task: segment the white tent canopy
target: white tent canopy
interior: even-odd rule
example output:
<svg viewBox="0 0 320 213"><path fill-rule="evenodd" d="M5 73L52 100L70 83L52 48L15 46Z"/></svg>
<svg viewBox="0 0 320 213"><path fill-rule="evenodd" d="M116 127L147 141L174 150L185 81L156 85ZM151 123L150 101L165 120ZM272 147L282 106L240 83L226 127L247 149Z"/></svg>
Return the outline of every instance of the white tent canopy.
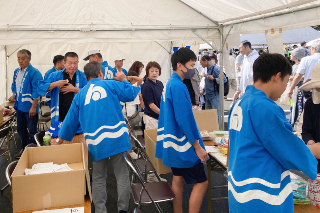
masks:
<svg viewBox="0 0 320 213"><path fill-rule="evenodd" d="M32 64L43 73L52 66L52 59L54 55L63 54L69 51L76 51L79 55L80 59L84 57L90 48L100 48L104 58L113 66L113 57L117 54L124 54L126 59L124 67L128 69L134 60L141 60L145 65L149 61L154 60L159 62L163 70L161 80L165 81L170 75L170 56L171 48L177 46L190 46L196 53L200 42L211 42L217 49L221 49L224 39L229 35L225 43L224 53L227 47L238 45L240 41L240 34L263 33L267 30L287 30L312 26L320 24L320 0L271 0L267 2L263 0L228 0L138 0L133 1L125 0L80 0L76 1L66 0L34 0L30 1L16 0L1 1L0 14L0 75L1 79L0 86L0 103L12 94L10 88L14 69L18 66L16 60L16 50L27 47L32 53ZM220 110L220 122L223 122L223 110ZM81 59L79 68L82 69L84 63ZM225 52L221 57L226 59Z"/></svg>

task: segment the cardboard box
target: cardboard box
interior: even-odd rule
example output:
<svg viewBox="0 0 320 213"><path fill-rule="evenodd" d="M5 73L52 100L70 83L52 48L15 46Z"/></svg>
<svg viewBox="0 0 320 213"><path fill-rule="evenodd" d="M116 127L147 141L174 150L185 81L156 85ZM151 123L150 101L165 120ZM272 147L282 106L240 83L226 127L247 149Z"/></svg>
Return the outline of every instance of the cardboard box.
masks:
<svg viewBox="0 0 320 213"><path fill-rule="evenodd" d="M171 168L164 165L163 166L162 159L160 159L155 157L155 153L157 137L157 129L148 129L150 130L145 130L145 146L146 152L155 169L156 169L159 174L163 174L170 173L172 172ZM219 130L218 118L216 109L211 109L213 110L195 110L193 111L196 122L200 131L206 130L210 132Z"/></svg>
<svg viewBox="0 0 320 213"><path fill-rule="evenodd" d="M146 152L152 164L158 173L161 174L171 173L172 172L171 168L164 165L163 166L162 159L158 158L155 157L156 144L157 138L157 129L148 129L150 130L145 130L145 135L144 133L145 139L145 146Z"/></svg>
<svg viewBox="0 0 320 213"><path fill-rule="evenodd" d="M219 129L218 119L217 110L215 109L211 109L209 110L194 110L193 113L197 124L200 131L205 131L205 130L209 132L218 131Z"/></svg>
<svg viewBox="0 0 320 213"><path fill-rule="evenodd" d="M12 181L13 211L14 212L33 210L79 204L84 203L84 196L86 192L85 177L86 170L85 169L84 152L82 144L78 143L79 144L73 144L50 146L37 147L27 148L23 153L11 177ZM73 169L72 171L52 173L31 175L25 175L25 168L32 168L33 165L37 163L44 163L46 162L52 162L55 164L60 164L67 163L69 167Z"/></svg>

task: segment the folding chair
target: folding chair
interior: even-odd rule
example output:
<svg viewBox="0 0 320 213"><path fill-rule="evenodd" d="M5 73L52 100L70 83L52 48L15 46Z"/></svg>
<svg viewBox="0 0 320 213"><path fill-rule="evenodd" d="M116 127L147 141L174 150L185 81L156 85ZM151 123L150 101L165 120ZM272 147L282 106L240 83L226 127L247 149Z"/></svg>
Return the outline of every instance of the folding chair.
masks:
<svg viewBox="0 0 320 213"><path fill-rule="evenodd" d="M42 112L42 108L45 104L44 103L46 102L42 101L41 101L39 105L39 109L40 119L39 117L37 127L38 131L45 131L45 126L47 129L48 130L49 129L47 125L47 121L48 123L51 119L50 114L51 116L51 112L44 113Z"/></svg>
<svg viewBox="0 0 320 213"><path fill-rule="evenodd" d="M5 174L6 172L6 178L8 182L8 183L11 187L11 176L18 162L18 160L12 162L7 166L6 170Z"/></svg>
<svg viewBox="0 0 320 213"><path fill-rule="evenodd" d="M7 141L9 132L11 128L9 127L11 126L7 126L1 129L0 130L0 156L7 155L7 158L9 164L10 162L9 145L9 141ZM7 145L3 146L5 143L6 140L7 142Z"/></svg>
<svg viewBox="0 0 320 213"><path fill-rule="evenodd" d="M38 145L33 143L29 144L24 148L33 147L38 147Z"/></svg>
<svg viewBox="0 0 320 213"><path fill-rule="evenodd" d="M140 156L141 157L135 160L131 159L133 164L135 164L136 167L139 171L144 176L145 180L147 179L147 175L150 174L154 173L158 180L159 181L161 180L159 175L153 166L150 160L145 151L144 147L134 135L134 133L130 132L129 135L132 140L134 140L135 143L137 148L138 148L138 156Z"/></svg>
<svg viewBox="0 0 320 213"><path fill-rule="evenodd" d="M163 212L158 203L162 202L171 201L175 198L175 196L167 182L161 182L163 181L157 182L147 183L142 177L141 173L140 173L132 162L132 160L129 153L127 151L125 154L125 159L132 172L137 176L140 182L141 183L133 183L131 186L132 193L134 201L135 204L138 205L138 209L141 209L141 205L145 205L153 203L159 213Z"/></svg>
<svg viewBox="0 0 320 213"><path fill-rule="evenodd" d="M40 133L36 133L34 136L35 142L36 140L37 146L41 147L39 146L43 146L43 138L45 135L45 133L43 132L38 132Z"/></svg>

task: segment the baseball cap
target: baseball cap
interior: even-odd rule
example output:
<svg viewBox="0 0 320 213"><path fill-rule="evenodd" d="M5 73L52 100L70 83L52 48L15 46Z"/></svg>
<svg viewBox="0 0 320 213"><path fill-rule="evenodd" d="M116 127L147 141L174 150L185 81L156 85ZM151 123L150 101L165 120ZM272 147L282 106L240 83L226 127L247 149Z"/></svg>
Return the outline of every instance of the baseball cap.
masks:
<svg viewBox="0 0 320 213"><path fill-rule="evenodd" d="M118 55L116 56L114 61L119 60L126 60L120 55Z"/></svg>
<svg viewBox="0 0 320 213"><path fill-rule="evenodd" d="M100 51L99 49L91 49L90 51L89 49L88 56L83 59L84 60L86 61L90 59L89 58L90 56L101 52Z"/></svg>

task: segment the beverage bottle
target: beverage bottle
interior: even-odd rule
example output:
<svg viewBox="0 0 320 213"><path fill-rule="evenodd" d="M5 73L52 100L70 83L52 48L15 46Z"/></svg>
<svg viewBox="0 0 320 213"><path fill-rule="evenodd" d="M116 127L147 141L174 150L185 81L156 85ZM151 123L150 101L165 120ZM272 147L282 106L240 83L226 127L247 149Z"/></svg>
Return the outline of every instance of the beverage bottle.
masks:
<svg viewBox="0 0 320 213"><path fill-rule="evenodd" d="M45 136L43 138L43 145L46 146L50 146L51 138L51 136L49 132L45 132Z"/></svg>

